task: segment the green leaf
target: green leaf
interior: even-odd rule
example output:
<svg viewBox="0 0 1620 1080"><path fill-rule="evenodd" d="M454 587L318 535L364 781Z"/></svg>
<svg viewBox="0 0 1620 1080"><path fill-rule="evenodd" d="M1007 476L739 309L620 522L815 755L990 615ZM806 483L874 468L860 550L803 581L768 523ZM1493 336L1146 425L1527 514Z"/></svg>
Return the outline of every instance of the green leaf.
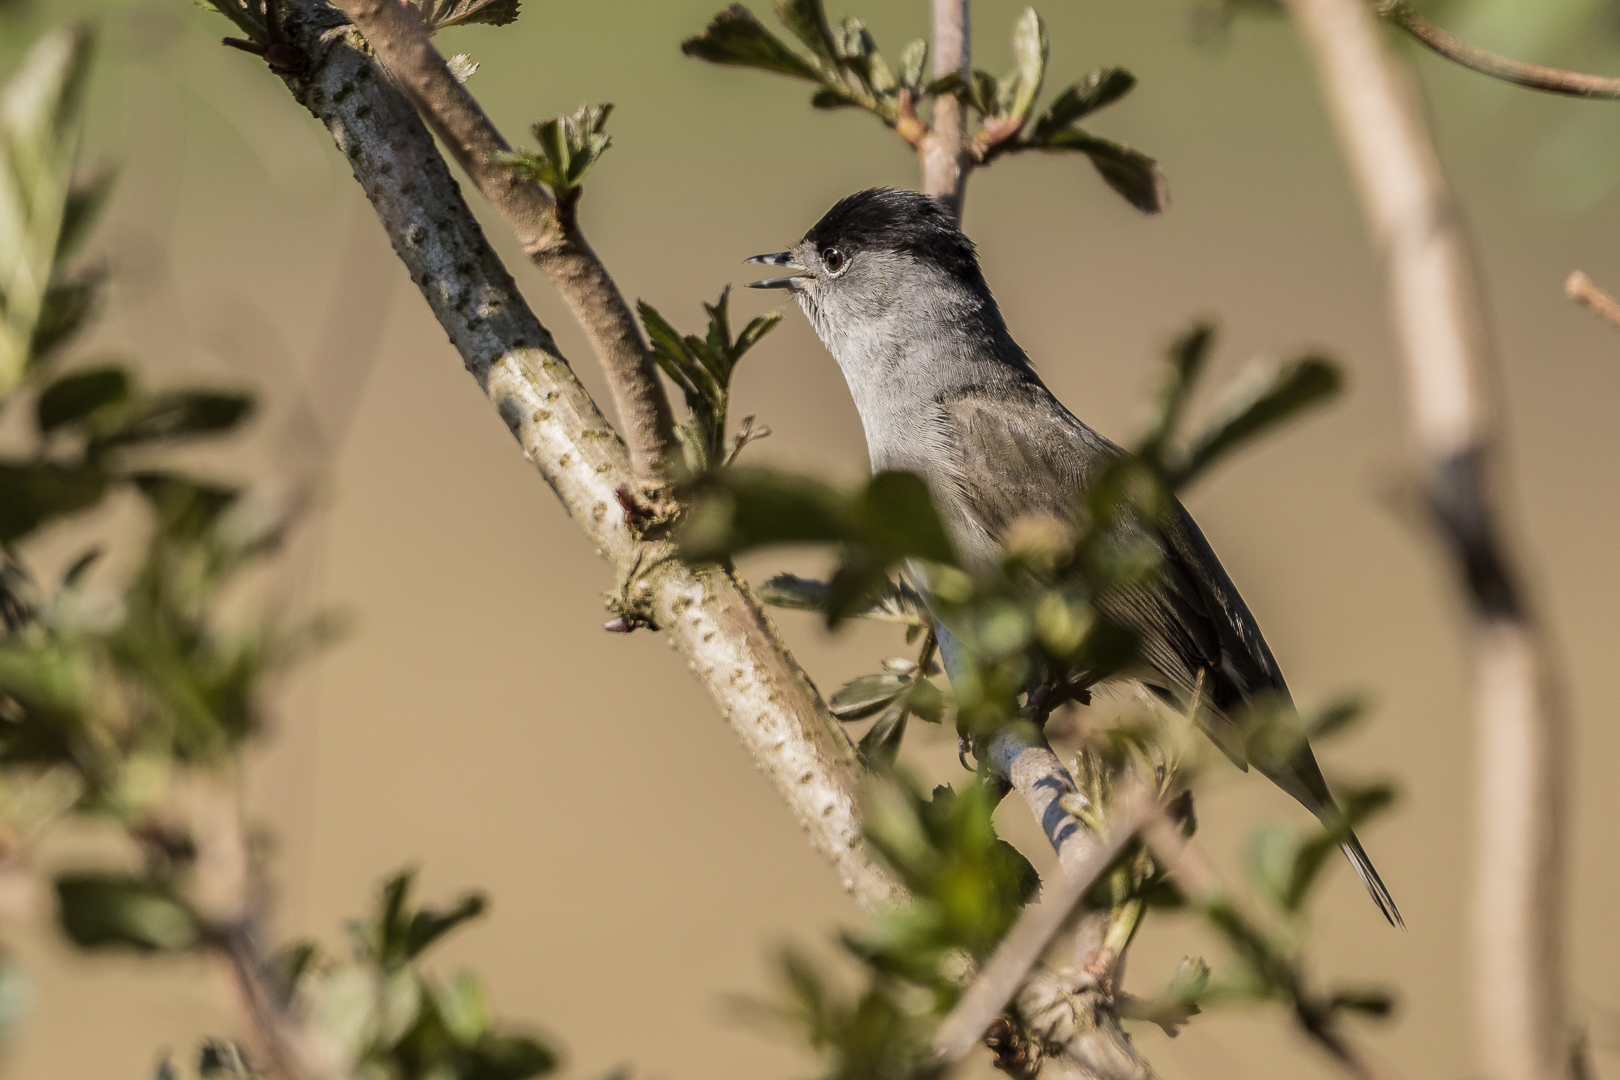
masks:
<svg viewBox="0 0 1620 1080"><path fill-rule="evenodd" d="M1042 144L1042 148L1051 150L1076 151L1086 154L1106 183L1135 207L1145 213L1159 213L1167 207L1169 201L1167 185L1154 159L1127 146L1098 138L1077 129L1071 128L1055 133Z"/></svg>
<svg viewBox="0 0 1620 1080"><path fill-rule="evenodd" d="M740 4L733 4L715 16L703 34L686 40L681 46L682 54L718 64L747 67L775 72L814 82L822 81L822 73L816 65L806 60L772 35L747 8Z"/></svg>
<svg viewBox="0 0 1620 1080"><path fill-rule="evenodd" d="M1326 358L1308 356L1292 363L1246 380L1230 394L1219 418L1195 441L1176 480L1176 487L1188 483L1234 449L1291 419L1307 409L1336 396L1342 388L1343 378L1337 366Z"/></svg>
<svg viewBox="0 0 1620 1080"><path fill-rule="evenodd" d="M957 565L954 549L935 509L925 482L919 476L904 472L884 471L875 475L860 496L859 510L870 539L887 547L887 553L895 557L914 557L951 566Z"/></svg>
<svg viewBox="0 0 1620 1080"><path fill-rule="evenodd" d="M447 68L458 83L465 83L476 73L480 66L468 53L457 53L446 58L446 64Z"/></svg>
<svg viewBox="0 0 1620 1080"><path fill-rule="evenodd" d="M1002 110L1003 114L1021 120L1029 114L1043 84L1049 51L1049 40L1044 22L1033 8L1027 8L1015 24L1013 36L1013 48L1016 65L1016 76L1003 82L1011 84L1011 90Z"/></svg>
<svg viewBox="0 0 1620 1080"><path fill-rule="evenodd" d="M932 681L919 675L914 681L906 699L906 704L911 713L927 723L940 723L943 717L945 705L944 695Z"/></svg>
<svg viewBox="0 0 1620 1080"><path fill-rule="evenodd" d="M430 33L454 25L480 24L496 26L508 25L516 20L519 14L520 0L411 0L411 6L415 8Z"/></svg>
<svg viewBox="0 0 1620 1080"><path fill-rule="evenodd" d="M1153 428L1138 451L1139 456L1148 460L1150 466L1162 466L1166 446L1178 427L1194 388L1206 364L1215 335L1213 323L1197 322L1177 338L1168 351L1168 371L1159 395L1159 409Z"/></svg>
<svg viewBox="0 0 1620 1080"><path fill-rule="evenodd" d="M558 1055L547 1045L535 1037L507 1034L491 1034L480 1041L471 1051L469 1065L463 1080L526 1080L551 1073L558 1066Z"/></svg>
<svg viewBox="0 0 1620 1080"><path fill-rule="evenodd" d="M1306 724L1307 736L1313 743L1337 735L1360 719L1366 713L1366 702L1360 698L1351 696L1330 703L1317 712Z"/></svg>
<svg viewBox="0 0 1620 1080"><path fill-rule="evenodd" d="M778 473L754 467L740 467L727 471L700 495L680 533L680 548L683 558L699 561L717 559L772 544L835 542L848 538L853 531L847 500L834 489L820 481Z"/></svg>
<svg viewBox="0 0 1620 1080"><path fill-rule="evenodd" d="M1136 79L1129 71L1119 68L1104 68L1093 72L1080 82L1063 90L1037 121L1031 132L1032 142L1043 143L1068 128L1076 121L1110 104L1126 94L1136 85Z"/></svg>
<svg viewBox="0 0 1620 1080"><path fill-rule="evenodd" d="M1392 996L1384 991L1373 989L1357 989L1353 990L1340 990L1333 993L1329 1002L1331 1009L1350 1011L1373 1017L1382 1018L1389 1016L1394 1010L1395 1002Z"/></svg>
<svg viewBox="0 0 1620 1080"><path fill-rule="evenodd" d="M900 85L911 90L914 99L921 97L929 49L928 42L923 39L916 39L909 44L902 53L899 80Z"/></svg>
<svg viewBox="0 0 1620 1080"><path fill-rule="evenodd" d="M214 525L222 513L240 497L240 490L230 486L211 484L177 472L153 470L131 473L128 478L156 512L162 534L172 537L199 538Z"/></svg>
<svg viewBox="0 0 1620 1080"><path fill-rule="evenodd" d="M1270 822L1255 830L1250 836L1247 852L1251 877L1264 893L1281 906L1286 907L1290 880L1298 851L1297 836L1292 828L1282 823Z"/></svg>
<svg viewBox="0 0 1620 1080"><path fill-rule="evenodd" d="M0 399L12 391L35 356L37 334L56 275L56 264L79 142L80 112L89 70L91 39L87 30L79 29L51 32L34 44L0 95L0 296L5 304L0 314ZM56 319L63 322L64 294L58 294Z"/></svg>
<svg viewBox="0 0 1620 1080"><path fill-rule="evenodd" d="M236 427L251 415L255 403L249 394L188 390L159 393L134 401L114 426L98 433L91 442L96 448L125 447L157 442L169 442L221 434Z"/></svg>
<svg viewBox="0 0 1620 1080"><path fill-rule="evenodd" d="M481 893L469 893L461 898L453 907L443 910L423 907L411 917L404 947L405 959L414 960L439 939L462 923L481 916L487 908L487 900Z"/></svg>
<svg viewBox="0 0 1620 1080"><path fill-rule="evenodd" d="M59 905L59 920L69 939L82 948L125 947L147 952L185 950L201 942L202 930L195 915L165 884L133 876L90 873L60 875L55 882Z"/></svg>
<svg viewBox="0 0 1620 1080"><path fill-rule="evenodd" d="M105 275L99 270L77 276L73 279L54 283L48 288L35 323L29 347L31 365L36 365L66 344L84 327L94 309Z"/></svg>
<svg viewBox="0 0 1620 1080"><path fill-rule="evenodd" d="M906 721L909 714L903 701L896 701L878 715L877 719L859 741L857 750L861 759L870 769L883 770L893 766L897 758L906 727Z"/></svg>
<svg viewBox="0 0 1620 1080"><path fill-rule="evenodd" d="M911 685L911 679L888 672L860 676L847 683L834 694L829 704L833 714L841 720L848 722L868 718L897 700Z"/></svg>
<svg viewBox="0 0 1620 1080"><path fill-rule="evenodd" d="M432 992L440 1018L452 1038L461 1045L473 1045L492 1027L494 1019L487 995L481 982L475 974L469 971L461 971L442 987L434 988Z"/></svg>
<svg viewBox="0 0 1620 1080"><path fill-rule="evenodd" d="M580 187L588 172L611 145L611 139L605 132L605 125L614 107L610 102L583 106L571 114L562 115L535 123L531 128L540 148L539 155L525 151L491 154L490 161L549 188L558 196Z"/></svg>
<svg viewBox="0 0 1620 1080"><path fill-rule="evenodd" d="M69 189L65 203L55 259L59 263L64 262L75 254L109 199L117 177L117 170L109 166L103 166L92 173L88 178L73 184Z"/></svg>
<svg viewBox="0 0 1620 1080"><path fill-rule="evenodd" d="M110 365L72 372L57 379L42 392L36 402L36 423L39 431L43 436L63 425L83 421L106 407L120 404L128 399L131 387L128 372L120 366Z"/></svg>
<svg viewBox="0 0 1620 1080"><path fill-rule="evenodd" d="M821 0L776 0L775 8L778 20L831 69L835 70L839 67L836 46Z"/></svg>
<svg viewBox="0 0 1620 1080"><path fill-rule="evenodd" d="M48 463L22 465L0 462L0 544L13 543L49 520L88 508L100 500L108 482L107 474L95 466L66 466Z"/></svg>

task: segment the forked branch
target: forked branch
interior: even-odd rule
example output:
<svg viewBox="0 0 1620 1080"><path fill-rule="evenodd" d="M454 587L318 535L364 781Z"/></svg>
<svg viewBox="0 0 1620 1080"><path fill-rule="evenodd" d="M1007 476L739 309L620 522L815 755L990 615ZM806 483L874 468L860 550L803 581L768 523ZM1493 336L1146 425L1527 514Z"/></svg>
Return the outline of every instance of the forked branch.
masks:
<svg viewBox="0 0 1620 1080"><path fill-rule="evenodd" d="M286 79L294 95L326 126L352 168L399 256L450 340L521 446L621 581L621 601L668 634L754 759L853 895L865 906L877 908L901 895L891 876L871 857L862 837L856 802L859 774L852 747L746 587L723 570L689 568L629 529L620 495L635 479L623 445L559 353L483 234L413 106L357 46L348 27L302 22L288 28L311 61L306 73Z"/></svg>
<svg viewBox="0 0 1620 1080"><path fill-rule="evenodd" d="M540 185L495 162L495 157L512 149L465 87L452 75L414 10L394 0L340 0L340 4L380 61L434 129L481 192L512 229L526 254L548 274L586 333L606 373L637 474L646 478L674 444L673 415L654 361L628 304L579 228L572 199L561 205Z"/></svg>

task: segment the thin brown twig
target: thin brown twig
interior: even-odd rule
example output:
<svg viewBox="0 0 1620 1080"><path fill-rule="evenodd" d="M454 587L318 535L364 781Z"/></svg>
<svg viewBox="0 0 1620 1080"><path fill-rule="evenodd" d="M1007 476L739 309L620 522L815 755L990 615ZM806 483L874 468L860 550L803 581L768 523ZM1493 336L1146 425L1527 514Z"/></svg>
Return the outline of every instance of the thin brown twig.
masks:
<svg viewBox="0 0 1620 1080"><path fill-rule="evenodd" d="M1584 272L1577 270L1570 274L1565 283L1565 292L1568 297L1581 303L1600 316L1616 326L1620 326L1620 301L1599 286Z"/></svg>
<svg viewBox="0 0 1620 1080"><path fill-rule="evenodd" d="M1405 0L1379 0L1375 8L1378 14L1406 32L1438 55L1484 75L1531 89L1567 96L1604 100L1620 100L1620 78L1573 71L1515 60L1465 42L1413 11Z"/></svg>
<svg viewBox="0 0 1620 1080"><path fill-rule="evenodd" d="M933 1036L936 1053L946 1062L958 1062L983 1036L986 1030L1016 994L1050 942L1070 920L1075 908L1095 880L1106 870L1152 812L1150 794L1135 788L1121 802L1111 819L1106 838L1054 884L1047 884L1039 903L1027 907Z"/></svg>
<svg viewBox="0 0 1620 1080"><path fill-rule="evenodd" d="M476 100L450 72L414 10L396 0L341 0L341 5L381 62L451 151L469 177L515 233L526 254L547 273L585 331L605 371L637 474L649 478L674 444L674 418L655 361L620 290L580 230L572 201L561 207L543 187L494 162L493 157L511 149Z"/></svg>

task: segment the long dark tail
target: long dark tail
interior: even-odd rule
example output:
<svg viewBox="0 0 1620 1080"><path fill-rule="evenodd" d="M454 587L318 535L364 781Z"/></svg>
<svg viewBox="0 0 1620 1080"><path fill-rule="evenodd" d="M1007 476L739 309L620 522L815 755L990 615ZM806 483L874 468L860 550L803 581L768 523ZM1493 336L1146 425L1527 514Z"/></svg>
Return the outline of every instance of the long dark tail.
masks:
<svg viewBox="0 0 1620 1080"><path fill-rule="evenodd" d="M1353 834L1340 846L1371 897L1390 924L1405 929L1404 921L1391 895L1357 837Z"/></svg>

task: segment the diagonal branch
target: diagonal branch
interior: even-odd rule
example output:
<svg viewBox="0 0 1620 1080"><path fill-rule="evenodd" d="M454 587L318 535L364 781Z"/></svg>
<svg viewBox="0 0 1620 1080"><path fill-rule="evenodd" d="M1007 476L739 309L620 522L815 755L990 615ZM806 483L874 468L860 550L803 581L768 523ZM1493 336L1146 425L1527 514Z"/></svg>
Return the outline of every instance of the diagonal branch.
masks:
<svg viewBox="0 0 1620 1080"><path fill-rule="evenodd" d="M1562 890L1568 778L1564 766L1564 716L1552 682L1553 658L1509 552L1501 507L1491 484L1499 467L1501 403L1481 290L1457 213L1410 77L1386 55L1372 13L1361 0L1288 0L1319 73L1388 278L1390 309L1406 372L1412 424L1424 465L1429 501L1468 602L1476 740L1475 1012L1484 1060L1498 1080L1548 1080L1561 1074L1565 1054Z"/></svg>
<svg viewBox="0 0 1620 1080"><path fill-rule="evenodd" d="M511 148L467 89L453 77L412 7L393 0L341 0L341 5L376 56L424 116L483 195L507 222L527 255L548 274L585 331L607 375L637 474L646 477L673 445L673 415L653 359L628 304L578 227L573 196L560 205L544 188L491 161L492 156Z"/></svg>
<svg viewBox="0 0 1620 1080"><path fill-rule="evenodd" d="M413 106L389 80L379 76L351 29L303 19L288 27L310 62L305 73L285 77L294 96L328 128L372 204L399 257L466 365L531 460L622 581L620 602L668 633L742 742L851 893L867 908L881 907L902 895L899 887L870 854L861 836L856 799L860 773L852 746L746 586L721 568L691 568L669 556L666 546L641 540L627 525L619 496L635 478L622 442L602 417L488 243Z"/></svg>
<svg viewBox="0 0 1620 1080"><path fill-rule="evenodd" d="M1377 13L1441 56L1487 76L1529 88L1567 96L1606 100L1620 100L1620 78L1584 73L1519 61L1467 43L1414 12L1405 0L1377 0Z"/></svg>
<svg viewBox="0 0 1620 1080"><path fill-rule="evenodd" d="M1061 881L1047 887L1039 902L1026 908L954 1008L937 1030L933 1041L938 1055L947 1062L957 1062L983 1037L986 1030L1017 993L1049 944L1067 923L1085 893L1135 835L1152 810L1147 792L1136 790L1115 809L1106 839L1090 848L1084 858L1067 867Z"/></svg>

